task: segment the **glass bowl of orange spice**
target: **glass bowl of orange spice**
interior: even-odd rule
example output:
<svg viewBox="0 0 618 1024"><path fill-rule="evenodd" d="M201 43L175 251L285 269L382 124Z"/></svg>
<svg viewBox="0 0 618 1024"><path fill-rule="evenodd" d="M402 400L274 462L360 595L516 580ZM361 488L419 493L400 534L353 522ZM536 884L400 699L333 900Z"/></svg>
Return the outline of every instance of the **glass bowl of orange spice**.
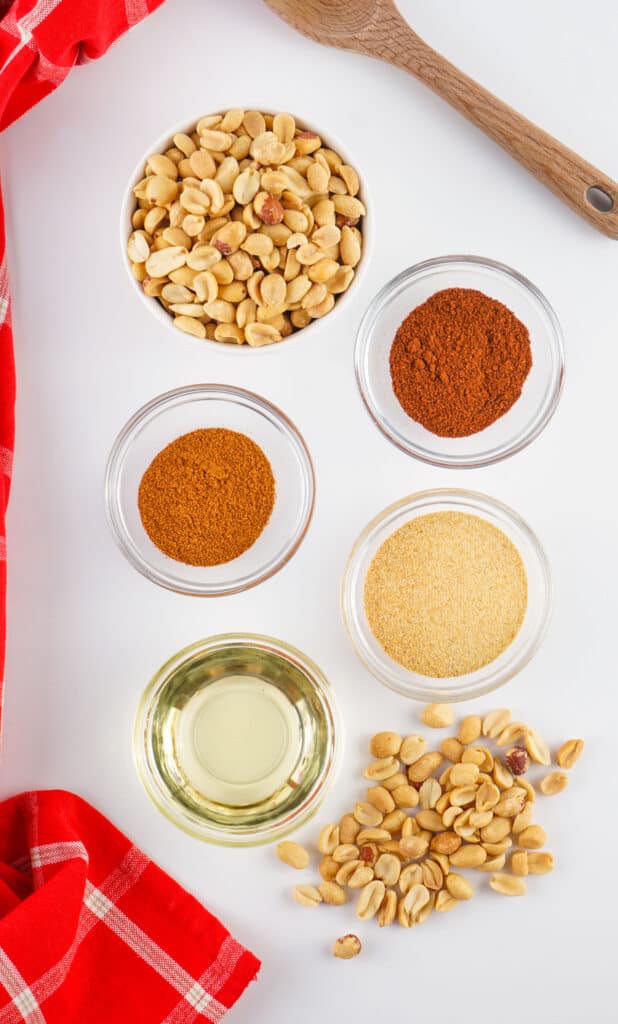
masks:
<svg viewBox="0 0 618 1024"><path fill-rule="evenodd" d="M520 273L502 264L474 256L449 256L429 260L405 270L384 286L371 303L359 327L355 353L356 375L362 398L374 422L394 444L420 460L445 467L470 468L493 464L525 448L544 430L558 405L564 377L563 335L556 314L543 294Z"/></svg>
<svg viewBox="0 0 618 1024"><path fill-rule="evenodd" d="M150 401L133 416L117 437L108 460L105 485L107 517L115 539L130 563L148 579L170 590L197 596L218 596L243 591L269 578L288 562L304 538L312 515L315 489L312 460L300 432L284 414L264 398L241 388L218 384L200 384L172 390Z"/></svg>

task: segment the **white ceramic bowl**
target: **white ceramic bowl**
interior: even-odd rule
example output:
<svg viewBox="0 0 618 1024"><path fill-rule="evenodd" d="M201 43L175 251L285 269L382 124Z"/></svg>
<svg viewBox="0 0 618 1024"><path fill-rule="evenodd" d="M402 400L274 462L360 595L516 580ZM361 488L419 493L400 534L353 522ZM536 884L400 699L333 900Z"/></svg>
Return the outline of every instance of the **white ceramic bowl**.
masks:
<svg viewBox="0 0 618 1024"><path fill-rule="evenodd" d="M152 142L137 162L130 176L123 198L120 219L120 236L121 258L126 270L133 292L157 320L173 332L176 341L184 340L205 345L207 349L242 355L249 353L260 355L277 350L280 344L285 344L313 333L325 322L332 326L333 319L349 306L350 296L355 293L368 265L372 238L372 204L365 182L355 159L330 131L323 133L321 129L300 117L297 122L304 129L317 132L328 146L333 148L343 159L357 170L361 183L359 197L364 201L367 211L362 223L363 242L361 259L356 269L355 276L348 290L337 298L333 310L324 317L313 321L306 327L294 332L281 343L254 348L248 345L229 344L205 339L196 339L174 327L172 318L155 298L146 296L132 273L127 253L127 241L132 231L131 218L135 208L134 186L143 178L145 164L151 155L163 151L170 146L172 138L176 133L192 131L198 120L209 112L205 111L191 119L185 119L173 125ZM267 105L258 109L269 109Z"/></svg>

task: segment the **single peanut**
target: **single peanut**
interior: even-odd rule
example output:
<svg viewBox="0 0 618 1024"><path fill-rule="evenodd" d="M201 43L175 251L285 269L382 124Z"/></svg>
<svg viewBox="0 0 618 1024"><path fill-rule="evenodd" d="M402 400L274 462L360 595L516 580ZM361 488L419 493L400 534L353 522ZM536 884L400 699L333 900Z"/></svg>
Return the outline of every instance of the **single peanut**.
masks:
<svg viewBox="0 0 618 1024"><path fill-rule="evenodd" d="M437 703L427 705L423 710L421 714L421 719L424 724L432 728L445 728L451 725L454 720L454 712L451 704L442 704Z"/></svg>
<svg viewBox="0 0 618 1024"><path fill-rule="evenodd" d="M358 904L356 908L356 916L362 921L370 921L379 911L385 896L386 890L384 882L376 881L368 883L362 891L358 899Z"/></svg>
<svg viewBox="0 0 618 1024"><path fill-rule="evenodd" d="M367 827L376 827L380 825L383 819L383 814L372 804L364 802L357 802L354 808L353 815L356 821L361 825Z"/></svg>
<svg viewBox="0 0 618 1024"><path fill-rule="evenodd" d="M545 795L555 795L563 791L567 786L569 781L568 776L564 771L553 771L544 777L541 781L539 787L540 791Z"/></svg>
<svg viewBox="0 0 618 1024"><path fill-rule="evenodd" d="M365 771L364 776L370 780L383 780L394 774L399 770L399 766L398 762L394 756L387 756L387 757L379 759L370 764Z"/></svg>
<svg viewBox="0 0 618 1024"><path fill-rule="evenodd" d="M439 768L443 760L442 756L437 750L423 755L410 764L408 771L408 777L410 782L417 783L421 783Z"/></svg>
<svg viewBox="0 0 618 1024"><path fill-rule="evenodd" d="M340 836L338 826L331 824L324 827L320 833L317 845L319 852L326 855L331 855L336 848L340 845Z"/></svg>
<svg viewBox="0 0 618 1024"><path fill-rule="evenodd" d="M322 897L318 888L312 885L299 885L293 888L293 895L296 902L305 907L315 907L322 902Z"/></svg>
<svg viewBox="0 0 618 1024"><path fill-rule="evenodd" d="M362 947L360 939L355 934L348 934L337 939L333 947L333 955L338 958L343 959L350 959L355 957L360 954Z"/></svg>
<svg viewBox="0 0 618 1024"><path fill-rule="evenodd" d="M493 890L503 895L510 896L517 896L525 894L526 890L526 885L523 878L503 873L495 873L490 880L490 885Z"/></svg>
<svg viewBox="0 0 618 1024"><path fill-rule="evenodd" d="M347 896L344 888L339 885L334 881L323 881L318 888L321 896L324 903L331 905L343 905L347 900Z"/></svg>
<svg viewBox="0 0 618 1024"><path fill-rule="evenodd" d="M299 870L305 869L309 865L310 857L306 849L299 844L291 841L285 841L278 844L276 852L280 860L289 866Z"/></svg>
<svg viewBox="0 0 618 1024"><path fill-rule="evenodd" d="M557 754L557 762L560 767L566 769L571 769L579 759L584 749L584 741L580 739L571 739L566 741L560 748Z"/></svg>
<svg viewBox="0 0 618 1024"><path fill-rule="evenodd" d="M457 738L462 745L467 745L475 742L482 735L482 721L479 715L470 715L463 719L459 728Z"/></svg>
<svg viewBox="0 0 618 1024"><path fill-rule="evenodd" d="M494 739L500 734L510 721L511 717L511 711L503 708L494 710L485 716L482 725L482 731L483 735Z"/></svg>
<svg viewBox="0 0 618 1024"><path fill-rule="evenodd" d="M474 889L470 882L461 875L451 872L446 878L446 889L452 897L458 900L470 900L474 894Z"/></svg>
<svg viewBox="0 0 618 1024"><path fill-rule="evenodd" d="M396 732L382 732L373 736L370 745L370 752L374 758L379 759L398 755L402 744L402 738Z"/></svg>
<svg viewBox="0 0 618 1024"><path fill-rule="evenodd" d="M324 881L330 881L334 880L341 866L329 855L323 857L320 863L319 870L321 876Z"/></svg>
<svg viewBox="0 0 618 1024"><path fill-rule="evenodd" d="M513 874L520 877L524 877L528 875L529 871L528 860L528 854L526 850L518 850L511 855L511 869Z"/></svg>
<svg viewBox="0 0 618 1024"><path fill-rule="evenodd" d="M531 852L527 853L527 862L529 874L542 875L550 872L553 870L555 863L553 855L550 852L544 851L542 852Z"/></svg>
<svg viewBox="0 0 618 1024"><path fill-rule="evenodd" d="M339 838L341 844L346 844L355 843L356 838L361 828L360 824L356 820L351 814L346 814L341 819L339 827Z"/></svg>
<svg viewBox="0 0 618 1024"><path fill-rule="evenodd" d="M547 838L545 831L540 825L530 825L520 833L517 840L520 846L529 850L537 850L541 848L546 844Z"/></svg>
<svg viewBox="0 0 618 1024"><path fill-rule="evenodd" d="M463 745L460 740L454 737L447 737L440 743L440 751L446 759L454 763L459 762L464 749Z"/></svg>
<svg viewBox="0 0 618 1024"><path fill-rule="evenodd" d="M394 890L391 889L386 891L383 901L378 914L378 924L381 928L391 925L395 919L397 911L397 896Z"/></svg>
<svg viewBox="0 0 618 1024"><path fill-rule="evenodd" d="M394 811L396 806L394 798L388 790L381 786L368 788L366 796L367 802L375 807L382 815L386 815Z"/></svg>
<svg viewBox="0 0 618 1024"><path fill-rule="evenodd" d="M425 754L426 748L426 743L425 738L417 734L406 737L403 741L399 753L399 757L403 764L407 766L411 765Z"/></svg>
<svg viewBox="0 0 618 1024"><path fill-rule="evenodd" d="M392 795L396 805L401 808L413 808L417 806L419 802L419 792L411 785L405 784L392 791Z"/></svg>

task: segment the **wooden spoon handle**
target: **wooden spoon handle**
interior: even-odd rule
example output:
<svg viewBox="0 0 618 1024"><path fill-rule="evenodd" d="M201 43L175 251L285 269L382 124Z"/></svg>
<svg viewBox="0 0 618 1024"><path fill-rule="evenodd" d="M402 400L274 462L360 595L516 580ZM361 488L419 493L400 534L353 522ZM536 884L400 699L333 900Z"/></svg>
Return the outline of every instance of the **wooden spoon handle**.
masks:
<svg viewBox="0 0 618 1024"><path fill-rule="evenodd" d="M424 42L407 25L395 34L391 35L388 46L374 46L373 54L410 72L421 80L469 120L475 124L532 173L561 199L601 232L614 239L618 239L618 184L585 160L517 112L458 69Z"/></svg>

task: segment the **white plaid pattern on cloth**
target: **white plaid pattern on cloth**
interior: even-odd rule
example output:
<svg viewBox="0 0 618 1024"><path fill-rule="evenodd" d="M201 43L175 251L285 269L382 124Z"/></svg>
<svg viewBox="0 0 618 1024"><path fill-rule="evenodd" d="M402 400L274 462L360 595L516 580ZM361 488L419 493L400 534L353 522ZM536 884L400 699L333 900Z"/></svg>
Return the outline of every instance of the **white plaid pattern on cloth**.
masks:
<svg viewBox="0 0 618 1024"><path fill-rule="evenodd" d="M7 1009L15 1009L15 1021L24 1020L32 1024L45 1024L45 1020L35 996L14 964L0 947L0 981L13 1001Z"/></svg>
<svg viewBox="0 0 618 1024"><path fill-rule="evenodd" d="M198 983L179 1002L162 1024L189 1024L193 1019L192 1006L196 1012L202 1013L208 1008L208 1020L218 1022L226 1011L225 1007L208 996L207 992L212 990L219 991L236 966L242 953L241 947L230 938L225 940L220 949L216 959L199 979ZM204 1000L205 995L208 1001Z"/></svg>
<svg viewBox="0 0 618 1024"><path fill-rule="evenodd" d="M33 34L36 29L63 0L38 0L34 7L18 21L10 7L3 21L2 27L5 31L19 39L19 43L13 50L0 70L0 76L21 50L25 47L38 52L37 78L51 82L56 85L63 81L66 76L68 69L57 66L41 53L36 44Z"/></svg>
<svg viewBox="0 0 618 1024"><path fill-rule="evenodd" d="M32 1024L46 1024L40 1005L59 988L66 976L78 949L95 926L102 923L178 992L181 999L162 1024L190 1024L197 1014L212 1024L218 1024L229 1009L209 993L221 989L231 975L244 950L230 935L223 942L215 960L198 980L194 978L115 904L140 878L149 863L148 859L137 847L132 847L116 870L98 888L86 879L82 912L74 942L61 961L42 977L28 987L13 963L0 949L0 982L12 997L12 1003L0 1011L0 1024L19 1024L22 1020ZM31 848L29 862L33 874L49 866L79 858L88 862L88 851L80 841L45 844ZM26 866L23 860L13 866Z"/></svg>
<svg viewBox="0 0 618 1024"><path fill-rule="evenodd" d="M45 866L79 858L89 862L88 853L83 843L76 841L70 842L62 842L33 847L32 848L29 862L32 868L41 868Z"/></svg>

